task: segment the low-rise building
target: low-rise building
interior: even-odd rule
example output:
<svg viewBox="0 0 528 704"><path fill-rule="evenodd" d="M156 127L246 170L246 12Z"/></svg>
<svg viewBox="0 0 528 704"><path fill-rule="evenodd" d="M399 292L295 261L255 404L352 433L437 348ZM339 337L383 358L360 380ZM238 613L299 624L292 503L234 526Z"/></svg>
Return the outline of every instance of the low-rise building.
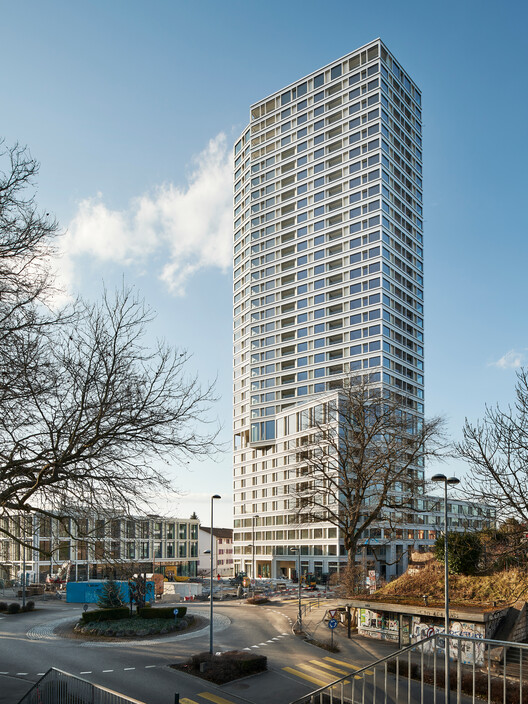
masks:
<svg viewBox="0 0 528 704"><path fill-rule="evenodd" d="M66 516L29 516L15 515L1 518L3 531L0 535L0 576L9 579L16 579L25 570L30 582L44 582L47 576L59 573L73 581L104 578L110 574L127 577L132 570L162 573L170 579L178 576L195 577L198 572L198 519L170 518L154 515L132 517L128 516L88 516L73 510Z"/></svg>
<svg viewBox="0 0 528 704"><path fill-rule="evenodd" d="M228 578L234 576L233 547L233 530L230 528L213 528L213 574ZM204 575L210 575L211 565L210 553L211 535L211 530L209 527L199 526L199 564L198 569L200 574Z"/></svg>

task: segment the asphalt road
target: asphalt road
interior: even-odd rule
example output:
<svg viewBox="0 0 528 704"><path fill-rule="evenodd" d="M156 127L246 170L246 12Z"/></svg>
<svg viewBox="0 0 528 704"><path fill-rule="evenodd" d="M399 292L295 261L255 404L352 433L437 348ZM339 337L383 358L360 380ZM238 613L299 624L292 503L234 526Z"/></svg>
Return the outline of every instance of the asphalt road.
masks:
<svg viewBox="0 0 528 704"><path fill-rule="evenodd" d="M0 617L0 704L16 704L45 671L53 666L148 704L174 704L176 692L183 704L205 704L212 701L218 704L285 704L339 677L346 672L369 663L386 653L387 644L348 641L342 653L333 655L294 636L292 631L297 609L296 603L274 603L264 606L250 606L233 601L214 603L214 651L246 649L268 656L268 671L220 687L168 667L173 663L184 662L191 654L209 650L209 624L198 631L133 642L94 642L75 640L57 636L53 629L62 622L73 624L81 614L80 606L51 602L37 603L38 610L30 613ZM193 603L189 611L208 619L210 605ZM320 607L312 617L316 620L324 614L327 604Z"/></svg>
<svg viewBox="0 0 528 704"><path fill-rule="evenodd" d="M220 651L247 648L266 655L271 669L268 673L220 687L169 668L169 664L184 661L190 654L209 650L209 626L195 632L126 643L95 643L59 637L52 631L61 622L75 622L80 614L80 607L59 603L43 602L34 613L0 616L0 703L15 703L47 669L53 666L150 704L173 704L175 693L199 702L205 701L199 695L207 692L233 702L269 702L272 692L277 691L273 701L286 702L314 688L311 682L298 680L282 670L303 648L309 656L313 648L295 638L291 628L296 606L254 607L233 602L215 604L214 649ZM192 604L190 611L208 618L209 604ZM266 683L257 685L255 681L264 678Z"/></svg>

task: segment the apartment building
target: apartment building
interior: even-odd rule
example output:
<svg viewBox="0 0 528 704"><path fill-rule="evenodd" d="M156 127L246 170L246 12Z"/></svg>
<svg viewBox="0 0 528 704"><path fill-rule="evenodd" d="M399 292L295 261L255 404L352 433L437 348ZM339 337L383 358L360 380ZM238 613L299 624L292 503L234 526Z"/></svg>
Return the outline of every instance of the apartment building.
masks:
<svg viewBox="0 0 528 704"><path fill-rule="evenodd" d="M424 416L424 305L422 173L422 105L420 89L379 38L259 101L250 107L250 123L234 146L234 382L234 570L271 577L290 576L297 568L322 575L338 571L348 560L338 528L325 520L303 523L295 509L292 490L303 472L302 459L290 451L331 405L339 404L341 390L354 377L367 379L385 394L399 394L413 422L420 423ZM426 549L437 536L436 517L426 515L423 464L411 468L417 497L414 511L401 516L400 524L389 531L381 526L367 530L358 559L378 540L375 561L386 579L404 571L408 549ZM468 520L478 525L479 516L468 511Z"/></svg>

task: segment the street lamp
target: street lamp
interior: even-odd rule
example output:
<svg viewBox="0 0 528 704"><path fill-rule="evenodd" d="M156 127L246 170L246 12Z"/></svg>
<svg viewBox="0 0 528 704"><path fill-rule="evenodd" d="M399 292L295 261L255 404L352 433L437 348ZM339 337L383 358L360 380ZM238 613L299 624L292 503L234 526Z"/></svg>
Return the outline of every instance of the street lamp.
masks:
<svg viewBox="0 0 528 704"><path fill-rule="evenodd" d="M252 570L253 592L253 597L255 594L255 576L256 578L255 567L255 521L260 517L257 515L253 515L252 520Z"/></svg>
<svg viewBox="0 0 528 704"><path fill-rule="evenodd" d="M459 479L455 477L449 478L442 474L435 474L431 479L435 482L444 482L444 550L445 572L445 693L445 698L446 704L450 704L450 673L449 644L449 577L448 554L448 513L447 490L448 485L456 485L460 483Z"/></svg>
<svg viewBox="0 0 528 704"><path fill-rule="evenodd" d="M210 566L210 642L209 651L212 656L213 653L213 557L214 553L213 544L213 507L215 499L221 499L220 495L216 494L211 496L211 518L210 541L210 557L211 561Z"/></svg>
<svg viewBox="0 0 528 704"><path fill-rule="evenodd" d="M291 553L297 554L298 558L298 568L297 572L298 582L298 615L299 629L302 633L302 613L301 598L302 600L301 591L301 577L300 554L300 548L289 547Z"/></svg>

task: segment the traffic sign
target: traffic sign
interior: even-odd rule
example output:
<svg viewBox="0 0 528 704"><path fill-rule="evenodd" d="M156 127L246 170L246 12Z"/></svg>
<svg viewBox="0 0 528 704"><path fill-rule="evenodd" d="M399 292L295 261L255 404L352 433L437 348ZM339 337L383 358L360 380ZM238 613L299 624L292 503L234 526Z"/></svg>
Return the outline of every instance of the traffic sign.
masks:
<svg viewBox="0 0 528 704"><path fill-rule="evenodd" d="M333 619L330 619L328 623L328 627L333 630L334 629L337 627L338 623L336 619L332 618Z"/></svg>
<svg viewBox="0 0 528 704"><path fill-rule="evenodd" d="M430 637L434 635L435 634L435 630L434 627L431 626L427 631L427 637Z"/></svg>
<svg viewBox="0 0 528 704"><path fill-rule="evenodd" d="M328 614L331 619L335 619L336 613L337 615L337 609L329 609L328 612Z"/></svg>

